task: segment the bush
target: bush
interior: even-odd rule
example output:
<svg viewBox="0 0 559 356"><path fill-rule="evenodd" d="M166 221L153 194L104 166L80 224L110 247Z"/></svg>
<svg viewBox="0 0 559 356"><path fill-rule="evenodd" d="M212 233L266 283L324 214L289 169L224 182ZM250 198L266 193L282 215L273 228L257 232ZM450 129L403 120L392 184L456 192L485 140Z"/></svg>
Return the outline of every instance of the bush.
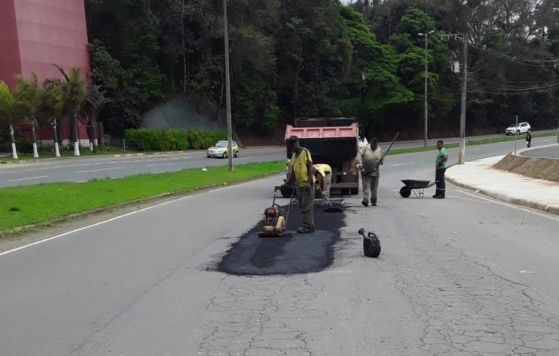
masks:
<svg viewBox="0 0 559 356"><path fill-rule="evenodd" d="M140 129L129 129L125 131L125 139L128 147L135 150L154 151L182 150L189 149L198 150L205 149L220 140L224 140L228 137L225 130L208 130L208 131L191 128L186 131L182 129L164 129L160 130L154 129L138 128Z"/></svg>
<svg viewBox="0 0 559 356"><path fill-rule="evenodd" d="M21 138L16 140L16 146L17 152L24 153L33 153L33 142L31 139L25 138ZM10 146L10 150L11 152L11 148Z"/></svg>

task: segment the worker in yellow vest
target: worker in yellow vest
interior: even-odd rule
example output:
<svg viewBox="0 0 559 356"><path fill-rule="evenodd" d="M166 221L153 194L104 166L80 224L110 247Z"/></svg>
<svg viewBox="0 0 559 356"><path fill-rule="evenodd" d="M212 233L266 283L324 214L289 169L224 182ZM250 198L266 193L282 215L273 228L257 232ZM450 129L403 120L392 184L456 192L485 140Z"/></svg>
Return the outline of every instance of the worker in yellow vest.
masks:
<svg viewBox="0 0 559 356"><path fill-rule="evenodd" d="M330 191L332 176L332 171L331 167L327 164L313 164L315 177L319 183L319 186L321 190L323 197L329 200L330 196Z"/></svg>

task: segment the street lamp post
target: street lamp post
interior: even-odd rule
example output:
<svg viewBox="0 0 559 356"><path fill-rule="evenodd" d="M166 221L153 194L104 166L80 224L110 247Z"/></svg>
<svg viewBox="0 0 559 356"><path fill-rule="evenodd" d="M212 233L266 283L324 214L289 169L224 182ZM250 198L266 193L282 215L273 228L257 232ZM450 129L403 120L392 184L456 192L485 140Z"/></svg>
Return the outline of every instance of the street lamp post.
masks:
<svg viewBox="0 0 559 356"><path fill-rule="evenodd" d="M424 65L425 69L424 88L424 147L427 147L428 135L428 35L433 33L434 31L433 29L427 33L418 33L419 36L425 36L425 61Z"/></svg>
<svg viewBox="0 0 559 356"><path fill-rule="evenodd" d="M230 78L229 57L229 44L228 33L227 10L227 0L223 0L224 21L224 38L225 47L224 49L225 55L226 97L226 108L227 124L228 146L228 165L229 171L233 171L233 156L234 154L232 144L232 130L231 107Z"/></svg>

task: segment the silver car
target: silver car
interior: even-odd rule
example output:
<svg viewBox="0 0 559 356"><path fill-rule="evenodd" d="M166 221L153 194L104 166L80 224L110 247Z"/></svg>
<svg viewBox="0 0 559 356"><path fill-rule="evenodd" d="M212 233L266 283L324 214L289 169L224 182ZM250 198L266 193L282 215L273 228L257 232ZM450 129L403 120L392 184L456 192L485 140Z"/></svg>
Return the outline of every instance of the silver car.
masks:
<svg viewBox="0 0 559 356"><path fill-rule="evenodd" d="M207 156L208 158L215 157L227 158L228 156L228 141L224 140L220 141L219 141L213 146L208 148L207 151ZM239 148L236 142L232 140L232 147L233 157L238 157L239 155Z"/></svg>

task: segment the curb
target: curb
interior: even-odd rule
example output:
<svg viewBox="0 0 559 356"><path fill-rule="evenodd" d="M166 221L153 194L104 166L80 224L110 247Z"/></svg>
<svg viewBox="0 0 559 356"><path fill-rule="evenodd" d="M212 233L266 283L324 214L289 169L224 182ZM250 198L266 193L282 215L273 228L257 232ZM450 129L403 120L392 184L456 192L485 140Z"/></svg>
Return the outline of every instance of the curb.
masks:
<svg viewBox="0 0 559 356"><path fill-rule="evenodd" d="M137 199L131 201L113 204L108 206L85 211L47 220L42 222L22 226L0 231L0 239L19 233L25 233L46 226L57 224L76 219L89 215L95 215L110 211L115 209L119 209L131 206L137 204L147 204L163 198L178 197L185 196L207 190L209 190L220 187L230 186L266 178L279 174L284 173L284 169L277 172L269 173L259 176L238 180L231 182L207 185L189 189L178 190Z"/></svg>
<svg viewBox="0 0 559 356"><path fill-rule="evenodd" d="M38 162L60 160L66 160L86 158L92 158L115 157L125 157L140 156L157 155L178 154L182 154L203 153L203 150L189 150L185 151L176 151L154 152L140 153L110 154L88 155L84 156L70 157L53 157L33 159L23 160L18 160L0 161L0 164L4 164L6 165L10 164L14 164L34 162Z"/></svg>
<svg viewBox="0 0 559 356"><path fill-rule="evenodd" d="M446 177L446 180L456 186L470 190L473 190L479 193L492 198L509 203L529 208L538 210L552 214L559 215L559 206L552 206L525 199L513 198L505 194L496 192L489 190L480 189L474 186L459 182L454 179L450 177Z"/></svg>
<svg viewBox="0 0 559 356"><path fill-rule="evenodd" d="M14 160L12 161L0 161L0 164L21 164L29 162L26 160Z"/></svg>

